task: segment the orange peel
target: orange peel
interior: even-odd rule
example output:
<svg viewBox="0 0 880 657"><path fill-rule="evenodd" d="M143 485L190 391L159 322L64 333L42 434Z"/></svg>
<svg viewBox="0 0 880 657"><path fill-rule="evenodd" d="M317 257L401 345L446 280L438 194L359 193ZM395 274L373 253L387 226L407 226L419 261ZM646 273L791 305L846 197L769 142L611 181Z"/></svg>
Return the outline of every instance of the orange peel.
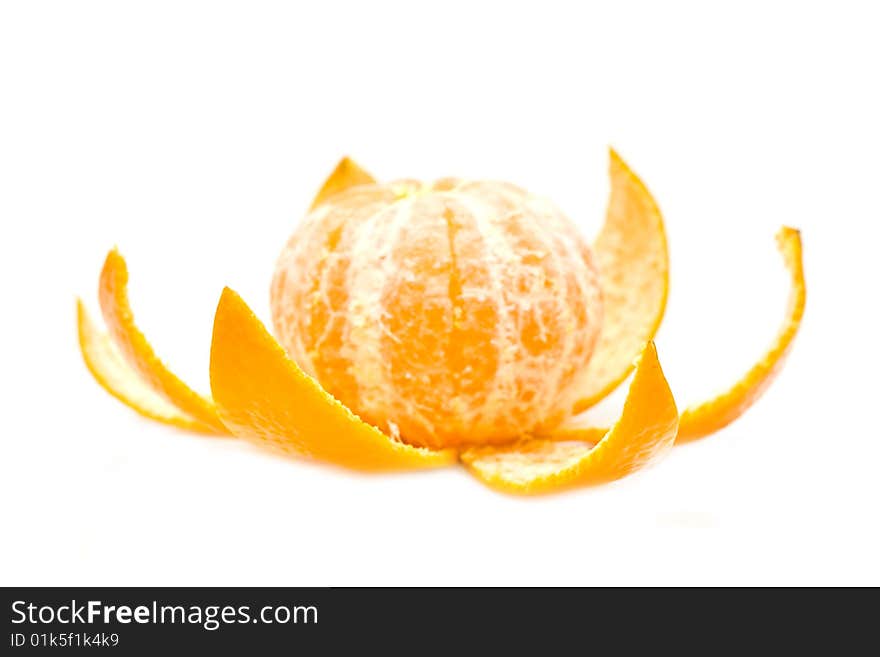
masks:
<svg viewBox="0 0 880 657"><path fill-rule="evenodd" d="M237 293L225 287L217 307L211 351L210 376L212 392L223 422L234 435L286 451L359 470L394 470L437 467L453 463L457 457L453 450L436 451L411 446L395 440L363 421L324 390L316 380L306 374L293 362Z"/></svg>
<svg viewBox="0 0 880 657"><path fill-rule="evenodd" d="M579 378L578 397L574 405L574 413L582 412L609 394L632 372L634 360L646 342L653 339L664 315L668 294L669 265L667 241L662 215L655 200L641 180L614 150L610 148L609 159L610 195L604 224L593 246L600 273L604 308L604 318L598 343L588 365Z"/></svg>
<svg viewBox="0 0 880 657"><path fill-rule="evenodd" d="M797 229L783 226L776 235L777 244L790 277L790 288L784 320L770 346L760 359L738 380L725 391L710 399L689 407L683 412L680 420L676 444L691 442L705 437L725 427L743 415L764 393L782 369L786 358L792 347L804 313L806 301L806 289L803 265L801 236ZM575 441L595 442L605 430L600 428L565 425L539 437L546 441Z"/></svg>
<svg viewBox="0 0 880 657"><path fill-rule="evenodd" d="M215 427L199 422L161 397L141 379L122 357L108 333L99 330L87 312L82 301L77 299L77 316L78 336L81 352L87 368L95 379L108 393L146 418L187 430L200 433L216 433Z"/></svg>
<svg viewBox="0 0 880 657"><path fill-rule="evenodd" d="M611 192L605 222L593 248L600 273L604 318L588 367L576 374L574 390L558 395L562 408L580 412L606 396L636 368L619 420L610 429L578 426L570 422L529 437L527 426L514 423L519 433L507 442L463 441L460 451L420 446L390 421L392 437L365 421L327 391L318 380L299 367L236 293L224 287L215 316L210 364L212 398L196 393L164 365L135 323L127 295L128 270L117 250L109 252L100 276L99 300L109 333L101 333L78 300L79 344L87 367L101 387L145 417L192 431L236 436L292 453L362 471L388 471L439 467L458 461L486 485L513 494L538 494L618 479L657 461L673 444L695 440L722 428L743 414L764 392L780 370L792 346L804 312L806 298L800 233L784 226L776 237L792 282L785 320L767 352L728 390L679 414L652 342L664 314L668 292L668 250L662 215L646 186L614 150L610 151ZM337 164L311 205L325 215L332 209L326 200L362 184L366 199L377 185L374 178L347 156ZM408 198L418 189L447 193L461 182L450 177L427 186L403 180L398 198ZM448 297L457 299L461 265L453 257ZM451 255L457 225L445 217Z"/></svg>
<svg viewBox="0 0 880 657"><path fill-rule="evenodd" d="M724 392L704 402L687 408L682 415L677 443L690 442L704 437L728 425L748 410L763 394L781 370L785 360L791 349L803 316L806 300L806 289L803 266L801 237L798 230L786 226L781 228L776 237L778 246L791 279L788 302L784 320L768 350L737 382Z"/></svg>
<svg viewBox="0 0 880 657"><path fill-rule="evenodd" d="M217 415L212 401L194 391L166 367L158 357L142 332L136 326L127 293L128 273L126 262L118 250L114 249L108 253L100 276L99 299L104 320L115 343L127 363L155 393L196 421L213 428L219 434L228 433Z"/></svg>
<svg viewBox="0 0 880 657"><path fill-rule="evenodd" d="M593 485L618 479L644 467L666 453L673 446L679 422L679 416L673 397L661 368L653 342L648 342L638 361L621 416L612 428L607 431L595 447L586 442L571 440L576 434L569 435L567 440L527 439L511 446L479 446L462 451L460 459L476 477L491 487L509 493L530 494L550 492L581 485ZM581 437L594 436L596 430L588 429L582 432Z"/></svg>
<svg viewBox="0 0 880 657"><path fill-rule="evenodd" d="M375 182L373 176L348 157L344 157L339 162L324 183L313 201L310 209L313 209L331 197L353 186Z"/></svg>

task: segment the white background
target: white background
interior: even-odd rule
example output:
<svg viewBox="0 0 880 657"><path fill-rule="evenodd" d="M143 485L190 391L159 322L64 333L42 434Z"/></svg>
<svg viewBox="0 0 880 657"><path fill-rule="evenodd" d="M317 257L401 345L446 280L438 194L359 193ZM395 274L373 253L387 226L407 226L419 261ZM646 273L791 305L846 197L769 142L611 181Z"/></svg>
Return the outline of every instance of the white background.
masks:
<svg viewBox="0 0 880 657"><path fill-rule="evenodd" d="M6 2L0 9L0 223L2 423L0 581L4 584L180 585L491 584L880 584L877 265L880 169L880 40L871 3L630 4L445 2L430 3ZM281 245L338 158L348 153L381 178L453 175L507 179L552 197L592 235L600 227L606 196L606 147L613 144L652 188L667 218L672 261L671 305L656 344L681 407L726 385L764 351L782 316L787 280L772 238L783 222L803 229L809 295L805 322L785 372L745 418L704 442L678 448L659 466L613 485L537 499L511 498L488 490L459 469L401 476L364 476L278 457L237 441L196 437L144 421L104 393L90 378L77 351L74 320L76 295L96 310L96 279L106 250L117 244L130 263L132 307L158 352L185 380L205 391L213 309L223 284L231 285L267 320L269 279ZM621 400L618 393L596 416L613 417Z"/></svg>

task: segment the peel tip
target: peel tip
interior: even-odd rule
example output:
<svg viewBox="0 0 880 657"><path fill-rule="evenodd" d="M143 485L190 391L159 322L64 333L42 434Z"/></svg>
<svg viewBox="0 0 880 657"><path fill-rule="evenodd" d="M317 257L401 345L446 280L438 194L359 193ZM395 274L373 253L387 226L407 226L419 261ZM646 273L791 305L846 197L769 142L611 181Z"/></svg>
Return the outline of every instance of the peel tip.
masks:
<svg viewBox="0 0 880 657"><path fill-rule="evenodd" d="M622 157L617 149L613 146L609 144L608 147L609 163L609 167L612 171L618 168L628 171L630 170L624 159Z"/></svg>
<svg viewBox="0 0 880 657"><path fill-rule="evenodd" d="M114 245L108 252L102 267L99 279L101 287L115 287L114 280L121 286L125 286L128 281L128 271L127 264L118 247Z"/></svg>
<svg viewBox="0 0 880 657"><path fill-rule="evenodd" d="M641 351L632 362L632 369L639 369L646 359L655 361L658 360L656 346L653 339L646 341Z"/></svg>
<svg viewBox="0 0 880 657"><path fill-rule="evenodd" d="M125 265L125 261L118 246L114 244L110 249L107 254L105 258L105 267L111 263L121 265L124 269Z"/></svg>
<svg viewBox="0 0 880 657"><path fill-rule="evenodd" d="M243 299L235 290L225 284L218 299L216 314L219 313L222 308L227 308L236 306L245 308L252 314L252 312Z"/></svg>
<svg viewBox="0 0 880 657"><path fill-rule="evenodd" d="M776 234L777 243L781 246L790 242L801 243L801 230L797 228L786 225L782 225L779 229Z"/></svg>

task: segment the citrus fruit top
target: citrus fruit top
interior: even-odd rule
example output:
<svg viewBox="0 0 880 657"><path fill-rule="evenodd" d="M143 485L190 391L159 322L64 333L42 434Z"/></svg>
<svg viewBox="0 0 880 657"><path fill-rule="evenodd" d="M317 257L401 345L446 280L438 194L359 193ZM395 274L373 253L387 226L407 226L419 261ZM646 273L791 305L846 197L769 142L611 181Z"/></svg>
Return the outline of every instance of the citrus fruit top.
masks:
<svg viewBox="0 0 880 657"><path fill-rule="evenodd" d="M551 202L507 183L446 178L426 185L412 180L354 186L321 202L300 223L278 259L271 291L272 314L277 338L293 359L327 390L364 419L410 444L433 447L495 443L556 426L571 413L574 376L587 365L602 325L602 298L592 253L573 223Z"/></svg>

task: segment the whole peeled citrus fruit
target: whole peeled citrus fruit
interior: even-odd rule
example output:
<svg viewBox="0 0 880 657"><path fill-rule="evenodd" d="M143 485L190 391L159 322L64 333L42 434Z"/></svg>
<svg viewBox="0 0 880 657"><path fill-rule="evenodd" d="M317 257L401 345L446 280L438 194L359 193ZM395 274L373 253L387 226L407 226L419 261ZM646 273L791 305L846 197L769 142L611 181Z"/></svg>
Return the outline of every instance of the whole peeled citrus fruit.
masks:
<svg viewBox="0 0 880 657"><path fill-rule="evenodd" d="M361 417L409 443L433 447L506 441L533 430L554 427L570 414L575 374L587 365L603 321L601 294L592 254L573 223L552 203L508 183L443 179L428 185L412 181L359 185L332 196L311 211L299 225L278 260L271 291L271 306L276 335L291 357L331 393Z"/></svg>

